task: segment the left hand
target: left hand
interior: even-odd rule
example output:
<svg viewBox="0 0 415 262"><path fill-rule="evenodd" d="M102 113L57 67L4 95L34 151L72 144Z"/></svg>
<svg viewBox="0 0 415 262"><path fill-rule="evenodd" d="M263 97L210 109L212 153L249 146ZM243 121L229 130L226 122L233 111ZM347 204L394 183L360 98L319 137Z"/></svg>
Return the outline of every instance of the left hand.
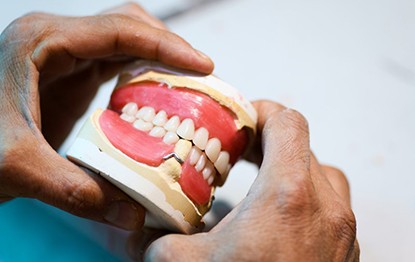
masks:
<svg viewBox="0 0 415 262"><path fill-rule="evenodd" d="M0 203L19 197L34 198L62 209L76 215L117 226L126 229L138 229L144 222L144 208L97 174L85 172L80 168L55 152L80 116L84 113L100 85L117 74L126 63L139 58L158 60L166 64L204 73L210 73L213 69L213 62L175 34L168 31L161 22L147 14L137 4L127 4L99 15L86 17L67 17L41 13L32 13L17 19L6 28L0 38Z"/></svg>
<svg viewBox="0 0 415 262"><path fill-rule="evenodd" d="M296 111L287 109L280 105L269 101L260 101L255 103L259 117L257 151L253 150L250 158L262 161L258 175L248 194L237 207L233 210L209 232L190 235L169 234L156 240L149 246L147 245L162 233L146 231L137 233L130 238L129 252L137 259L141 259L144 252L146 259L161 261L172 259L179 261L359 261L359 249L356 239L356 222L350 206L350 199L348 183L342 172L334 168L322 165L316 160L309 147L309 132L307 123L304 117Z"/></svg>

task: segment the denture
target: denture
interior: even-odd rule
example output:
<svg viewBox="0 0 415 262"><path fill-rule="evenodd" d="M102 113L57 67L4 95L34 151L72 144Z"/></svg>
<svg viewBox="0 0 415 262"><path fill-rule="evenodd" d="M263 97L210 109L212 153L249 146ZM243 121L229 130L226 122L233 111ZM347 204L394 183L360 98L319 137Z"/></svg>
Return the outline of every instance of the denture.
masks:
<svg viewBox="0 0 415 262"><path fill-rule="evenodd" d="M211 206L215 188L224 184L232 167L250 146L256 131L256 113L251 104L246 100L232 87L212 75L207 76L173 68L156 62L143 60L134 63L120 74L118 83L113 92L107 109L98 109L89 117L67 153L69 159L100 174L144 206L147 210L146 225L189 234L200 230L202 218Z"/></svg>

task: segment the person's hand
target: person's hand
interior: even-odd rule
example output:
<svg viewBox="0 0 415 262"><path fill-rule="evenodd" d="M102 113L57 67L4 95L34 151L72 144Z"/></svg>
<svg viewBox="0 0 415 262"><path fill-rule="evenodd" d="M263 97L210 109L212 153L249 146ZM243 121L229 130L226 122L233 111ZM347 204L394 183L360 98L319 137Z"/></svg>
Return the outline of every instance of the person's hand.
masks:
<svg viewBox="0 0 415 262"><path fill-rule="evenodd" d="M188 43L176 35L166 30L162 22L144 12L140 7L134 4L127 4L96 16L84 17L66 17L40 13L33 13L17 19L6 28L0 38L0 203L18 197L28 197L37 199L60 208L76 215L115 225L127 229L135 229L143 225L144 209L126 195L99 176L92 173L87 173L57 154L54 149L58 148L77 120L85 111L100 85L114 76L126 63L138 58L158 60L166 64L209 74L214 68L211 60L191 47Z"/></svg>
<svg viewBox="0 0 415 262"><path fill-rule="evenodd" d="M179 261L323 261L359 261L359 249L356 239L356 224L354 215L351 209L348 183L342 172L332 167L320 165L310 150L308 125L305 119L300 113L269 101L258 101L255 105L259 115L257 148L250 154L250 159L260 164L259 173L249 192L242 202L209 232L190 235L169 234L158 239L148 246L161 233L156 231L141 231L130 238L129 251L137 259L141 259L144 253L146 260L165 261L171 259Z"/></svg>

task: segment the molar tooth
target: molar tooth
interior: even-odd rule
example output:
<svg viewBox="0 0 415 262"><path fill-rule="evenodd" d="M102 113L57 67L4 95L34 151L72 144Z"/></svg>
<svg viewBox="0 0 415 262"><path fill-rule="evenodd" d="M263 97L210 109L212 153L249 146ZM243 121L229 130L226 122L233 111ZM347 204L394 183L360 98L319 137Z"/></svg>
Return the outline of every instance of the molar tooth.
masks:
<svg viewBox="0 0 415 262"><path fill-rule="evenodd" d="M138 111L138 107L136 103L132 102L127 103L122 109L122 112L128 115L134 116L137 112Z"/></svg>
<svg viewBox="0 0 415 262"><path fill-rule="evenodd" d="M204 154L203 153L197 162L195 166L196 171L199 172L204 168L207 161L206 155Z"/></svg>
<svg viewBox="0 0 415 262"><path fill-rule="evenodd" d="M220 174L224 174L226 172L230 157L229 153L225 151L221 151L217 159L214 163L214 165L216 169Z"/></svg>
<svg viewBox="0 0 415 262"><path fill-rule="evenodd" d="M156 126L152 128L149 134L150 136L157 137L162 137L166 134L166 130L163 128L159 126Z"/></svg>
<svg viewBox="0 0 415 262"><path fill-rule="evenodd" d="M193 166L197 163L202 154L201 150L200 150L196 147L192 147L192 148L189 159L189 163Z"/></svg>
<svg viewBox="0 0 415 262"><path fill-rule="evenodd" d="M146 122L141 119L137 119L139 120L136 120L133 124L134 127L139 130L147 132L148 131L150 131L153 127L152 123L150 123Z"/></svg>
<svg viewBox="0 0 415 262"><path fill-rule="evenodd" d="M155 116L155 112L154 108L148 106L144 106L137 112L136 117L140 119L142 119L148 122L152 122Z"/></svg>
<svg viewBox="0 0 415 262"><path fill-rule="evenodd" d="M213 174L212 176L209 177L207 181L209 186L211 186L213 182L214 178Z"/></svg>
<svg viewBox="0 0 415 262"><path fill-rule="evenodd" d="M206 146L205 151L206 154L212 162L215 162L217 159L221 150L221 143L219 139L217 138L210 138Z"/></svg>
<svg viewBox="0 0 415 262"><path fill-rule="evenodd" d="M165 111L161 110L162 111L159 111L156 115L153 120L153 124L157 126L161 126L161 127L165 125L167 121L167 113Z"/></svg>
<svg viewBox="0 0 415 262"><path fill-rule="evenodd" d="M174 144L178 142L179 140L179 139L178 135L174 132L169 131L164 135L163 140L163 142L167 144Z"/></svg>
<svg viewBox="0 0 415 262"><path fill-rule="evenodd" d="M202 172L203 178L207 181L209 177L214 175L214 170L215 172L213 165L209 162L211 161L207 161L206 165Z"/></svg>
<svg viewBox="0 0 415 262"><path fill-rule="evenodd" d="M193 139L193 143L202 150L204 150L208 141L209 134L207 129L203 127L201 127L196 131Z"/></svg>
<svg viewBox="0 0 415 262"><path fill-rule="evenodd" d="M170 118L164 126L165 129L172 132L176 132L176 131L180 124L180 120L178 116L174 116Z"/></svg>
<svg viewBox="0 0 415 262"><path fill-rule="evenodd" d="M120 118L127 122L131 123L135 121L136 119L133 115L129 115L125 113L122 113L120 116Z"/></svg>
<svg viewBox="0 0 415 262"><path fill-rule="evenodd" d="M194 136L194 125L193 120L192 120L188 118L186 120L185 118L177 129L177 131L176 131L179 136L187 140L192 140Z"/></svg>

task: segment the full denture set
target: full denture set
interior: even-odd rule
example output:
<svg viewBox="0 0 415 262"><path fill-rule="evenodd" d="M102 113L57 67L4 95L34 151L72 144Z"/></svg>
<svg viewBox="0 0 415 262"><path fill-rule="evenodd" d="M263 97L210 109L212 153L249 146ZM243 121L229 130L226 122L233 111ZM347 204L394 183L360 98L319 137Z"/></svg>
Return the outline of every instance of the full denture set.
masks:
<svg viewBox="0 0 415 262"><path fill-rule="evenodd" d="M147 210L146 225L187 233L198 231L203 216L210 208L215 187L223 185L232 166L246 150L255 134L256 114L251 104L244 99L230 86L213 76L204 76L172 68L155 62L139 61L133 65L120 75L119 82L111 97L108 109L104 110L98 109L87 121L67 154L68 158L77 163L88 167L106 178L144 206Z"/></svg>

